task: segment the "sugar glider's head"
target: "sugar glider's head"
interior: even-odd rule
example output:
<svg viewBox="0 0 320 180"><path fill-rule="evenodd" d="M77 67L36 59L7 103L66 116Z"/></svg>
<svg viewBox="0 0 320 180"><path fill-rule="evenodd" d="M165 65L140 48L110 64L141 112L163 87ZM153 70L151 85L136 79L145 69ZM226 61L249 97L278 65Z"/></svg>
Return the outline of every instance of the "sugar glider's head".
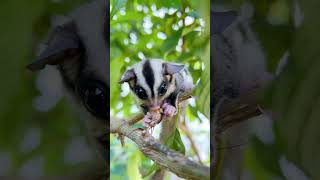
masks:
<svg viewBox="0 0 320 180"><path fill-rule="evenodd" d="M141 103L146 108L151 109L155 109L159 108L163 104L165 99L169 97L176 89L176 74L180 72L184 67L184 65L166 62L155 59L150 60L144 60L137 63L127 70L126 70L121 79L120 82L121 83L127 82L129 84L130 88L134 94Z"/></svg>
<svg viewBox="0 0 320 180"><path fill-rule="evenodd" d="M38 99L38 102L47 101L52 106L59 100L53 100L49 98L55 96L61 92L62 96L66 96L72 103L84 119L86 127L100 145L107 144L103 138L108 136L101 134L107 132L108 104L109 90L109 65L108 61L109 48L107 44L109 40L109 27L107 22L109 21L107 5L107 0L97 0L80 7L67 16L59 16L54 23L48 38L44 44L42 49L37 58L32 64L28 65L28 68L33 71L40 71L38 82L43 99ZM54 83L53 78L61 82L53 86ZM53 88L43 88L48 86Z"/></svg>

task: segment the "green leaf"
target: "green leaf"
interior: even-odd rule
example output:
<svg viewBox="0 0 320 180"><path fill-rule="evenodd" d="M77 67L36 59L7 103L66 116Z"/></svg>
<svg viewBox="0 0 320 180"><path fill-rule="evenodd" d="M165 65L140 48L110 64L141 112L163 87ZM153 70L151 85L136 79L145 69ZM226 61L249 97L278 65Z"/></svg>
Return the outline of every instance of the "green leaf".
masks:
<svg viewBox="0 0 320 180"><path fill-rule="evenodd" d="M181 153L184 154L185 154L185 147L183 141L182 141L180 133L178 129L176 128L173 133L173 135L169 137L167 141L165 143L166 146L171 149Z"/></svg>
<svg viewBox="0 0 320 180"><path fill-rule="evenodd" d="M200 82L199 83L196 88L196 102L197 106L201 112L202 113L209 119L210 119L210 60L209 62L210 59L208 54L210 53L209 48L206 51L206 55L204 58L205 69L204 70L202 73Z"/></svg>
<svg viewBox="0 0 320 180"><path fill-rule="evenodd" d="M112 19L115 14L126 4L126 0L113 0L112 2L111 0L112 10L110 14L110 19Z"/></svg>
<svg viewBox="0 0 320 180"><path fill-rule="evenodd" d="M173 149L183 154L185 154L185 152L186 150L179 131L180 130L176 129L174 139L173 145L172 149Z"/></svg>
<svg viewBox="0 0 320 180"><path fill-rule="evenodd" d="M167 54L168 53L172 50L177 46L179 40L182 33L182 30L181 29L175 32L169 37L164 41L161 49L162 52Z"/></svg>
<svg viewBox="0 0 320 180"><path fill-rule="evenodd" d="M139 168L140 163L141 165L140 153L141 152L137 151L136 152L132 154L128 161L128 166L127 171L129 179L130 180L142 180L141 173L140 175Z"/></svg>
<svg viewBox="0 0 320 180"><path fill-rule="evenodd" d="M148 168L147 171L143 176L143 178L144 178L150 175L154 172L155 172L161 168L156 164L154 164Z"/></svg>

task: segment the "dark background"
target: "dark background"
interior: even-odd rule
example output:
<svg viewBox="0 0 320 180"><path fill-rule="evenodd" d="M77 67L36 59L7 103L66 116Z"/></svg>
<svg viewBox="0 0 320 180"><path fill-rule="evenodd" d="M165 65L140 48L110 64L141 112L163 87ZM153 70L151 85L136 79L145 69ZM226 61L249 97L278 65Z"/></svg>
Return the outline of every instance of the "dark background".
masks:
<svg viewBox="0 0 320 180"><path fill-rule="evenodd" d="M55 15L66 15L71 10L83 3L89 1L81 0L54 1L48 0L34 0L30 1L10 0L5 0L0 2L0 15L1 19L0 32L0 49L1 54L0 77L1 84L0 87L0 176L17 175L21 176L56 175L76 174L82 170L87 164L93 156L88 151L83 130L75 114L70 109L68 104L63 100L59 101L56 106L42 112L38 111L34 106L36 97L40 95L36 85L36 78L38 73L29 72L25 66L33 61L38 49L38 45L45 37L51 22L51 18ZM46 109L46 107L40 107L40 109Z"/></svg>

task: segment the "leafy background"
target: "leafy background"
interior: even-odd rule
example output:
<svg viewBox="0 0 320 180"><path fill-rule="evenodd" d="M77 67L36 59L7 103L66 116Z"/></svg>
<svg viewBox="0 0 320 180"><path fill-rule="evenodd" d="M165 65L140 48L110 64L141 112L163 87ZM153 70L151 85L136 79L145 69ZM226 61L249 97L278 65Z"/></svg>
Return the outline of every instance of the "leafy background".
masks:
<svg viewBox="0 0 320 180"><path fill-rule="evenodd" d="M136 104L127 84L120 85L118 82L122 74L130 66L146 58L158 58L173 62L187 64L195 82L198 83L191 105L188 106L186 118L187 125L192 132L194 140L201 156L203 163L209 165L209 122L210 86L209 41L209 0L202 3L193 0L149 1L134 0L130 1L120 0L112 0L110 8L110 23L111 27L110 32L110 40L111 44L110 57L111 61L110 68L111 73L110 80L111 116L127 118L133 117L139 110ZM154 171L157 167L151 165L151 161L144 157L134 144L127 139L126 144L123 148L117 139L114 135L110 135L111 153L110 151L111 163L111 179L141 179L140 169L143 175L148 175ZM171 148L185 153L196 161L198 160L184 132L180 131L175 133L174 142L183 142L185 147L181 146ZM156 138L160 131L157 127L153 134ZM174 176L169 173L166 178L169 179Z"/></svg>
<svg viewBox="0 0 320 180"><path fill-rule="evenodd" d="M35 83L36 73L31 73L25 68L27 64L33 61L38 44L45 36L50 25L50 20L53 15L66 15L73 9L87 1L83 0L65 1L43 0L22 1L18 0L5 0L0 2L0 15L1 19L0 32L1 64L0 79L1 83L0 94L0 175L17 175L24 176L73 174L79 172L91 159L92 155L79 154L72 157L69 151L75 147L79 149L87 150L85 137L83 135L83 131L79 124L78 117L69 109L69 105L64 101L60 101L57 105L47 112L38 112L33 106L33 99L40 94L36 88Z"/></svg>

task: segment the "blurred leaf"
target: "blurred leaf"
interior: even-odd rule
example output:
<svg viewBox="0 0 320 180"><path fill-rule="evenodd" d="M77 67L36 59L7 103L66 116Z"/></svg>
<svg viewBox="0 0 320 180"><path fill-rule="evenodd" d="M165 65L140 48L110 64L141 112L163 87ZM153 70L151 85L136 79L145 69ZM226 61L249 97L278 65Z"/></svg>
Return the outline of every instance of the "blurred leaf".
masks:
<svg viewBox="0 0 320 180"><path fill-rule="evenodd" d="M123 176L111 174L110 177L111 180L123 180Z"/></svg>
<svg viewBox="0 0 320 180"><path fill-rule="evenodd" d="M290 56L288 64L273 86L272 93L272 104L273 110L279 114L276 124L276 128L279 136L277 141L283 142L283 149L288 160L292 162L300 168L312 179L320 179L320 173L316 167L320 166L320 156L318 152L320 147L319 144L320 131L315 127L319 127L320 87L320 59L318 47L319 37L315 35L320 27L320 23L315 17L318 12L319 1L300 1L301 8L304 10L304 20L302 26L294 31L290 48Z"/></svg>
<svg viewBox="0 0 320 180"><path fill-rule="evenodd" d="M142 180L142 178L139 171L139 165L141 161L140 160L140 153L141 152L137 151L129 158L128 162L128 166L127 170L128 176L130 180Z"/></svg>
<svg viewBox="0 0 320 180"><path fill-rule="evenodd" d="M172 50L177 46L179 40L182 33L182 30L181 29L179 30L166 39L163 43L161 50L164 53L168 53Z"/></svg>
<svg viewBox="0 0 320 180"><path fill-rule="evenodd" d="M120 87L119 83L118 83L121 77L121 75L119 69L113 68L110 69L110 73L112 76L112 78L110 78L110 84L113 84L113 86L110 86L110 91L111 99L110 97L111 102L116 102L120 95L119 91ZM122 60L118 58L111 61L110 66L111 67L122 67L123 65L123 61L120 61ZM111 106L114 105L116 104L111 104Z"/></svg>
<svg viewBox="0 0 320 180"><path fill-rule="evenodd" d="M182 9L181 1L179 0L172 0L166 1L160 0L156 0L156 4L160 7L162 6L165 7L169 7L178 9Z"/></svg>
<svg viewBox="0 0 320 180"><path fill-rule="evenodd" d="M262 143L258 138L254 137L251 141L251 145L253 150L251 156L255 157L257 161L261 164L260 166L265 169L271 173L275 176L275 175L280 177L282 174L279 164L279 161L281 154L277 146L275 145L267 145Z"/></svg>
<svg viewBox="0 0 320 180"><path fill-rule="evenodd" d="M196 89L196 103L199 108L200 111L208 118L210 118L210 68L209 56L206 56L205 59L206 65L204 70L201 76L201 79L199 84L197 88ZM209 51L207 48L207 55Z"/></svg>
<svg viewBox="0 0 320 180"><path fill-rule="evenodd" d="M245 159L244 161L245 165L250 171L251 172L254 179L265 180L276 179L280 177L278 176L277 176L269 171L262 163L262 162L257 159L258 158L255 150L251 147L247 148L246 147L244 154ZM264 154L263 156L267 158L269 157Z"/></svg>
<svg viewBox="0 0 320 180"><path fill-rule="evenodd" d="M266 22L261 19L257 19L253 25L253 27L257 34L263 48L266 53L267 61L267 67L270 72L275 72L276 69L280 60L284 54L289 48L291 43L290 38L291 40L291 28L292 27L283 25L279 26L275 26L271 25L267 22ZM274 43L274 39L277 39L277 43Z"/></svg>
<svg viewBox="0 0 320 180"><path fill-rule="evenodd" d="M126 4L126 0L111 0L111 3L110 3L112 7L112 8L110 15L110 19L112 19L115 14Z"/></svg>
<svg viewBox="0 0 320 180"><path fill-rule="evenodd" d="M133 22L131 23L137 22L141 22L143 19L144 15L136 12L127 12L125 13L127 14L118 16L116 20L112 21L111 22L111 26L116 24L118 23Z"/></svg>

